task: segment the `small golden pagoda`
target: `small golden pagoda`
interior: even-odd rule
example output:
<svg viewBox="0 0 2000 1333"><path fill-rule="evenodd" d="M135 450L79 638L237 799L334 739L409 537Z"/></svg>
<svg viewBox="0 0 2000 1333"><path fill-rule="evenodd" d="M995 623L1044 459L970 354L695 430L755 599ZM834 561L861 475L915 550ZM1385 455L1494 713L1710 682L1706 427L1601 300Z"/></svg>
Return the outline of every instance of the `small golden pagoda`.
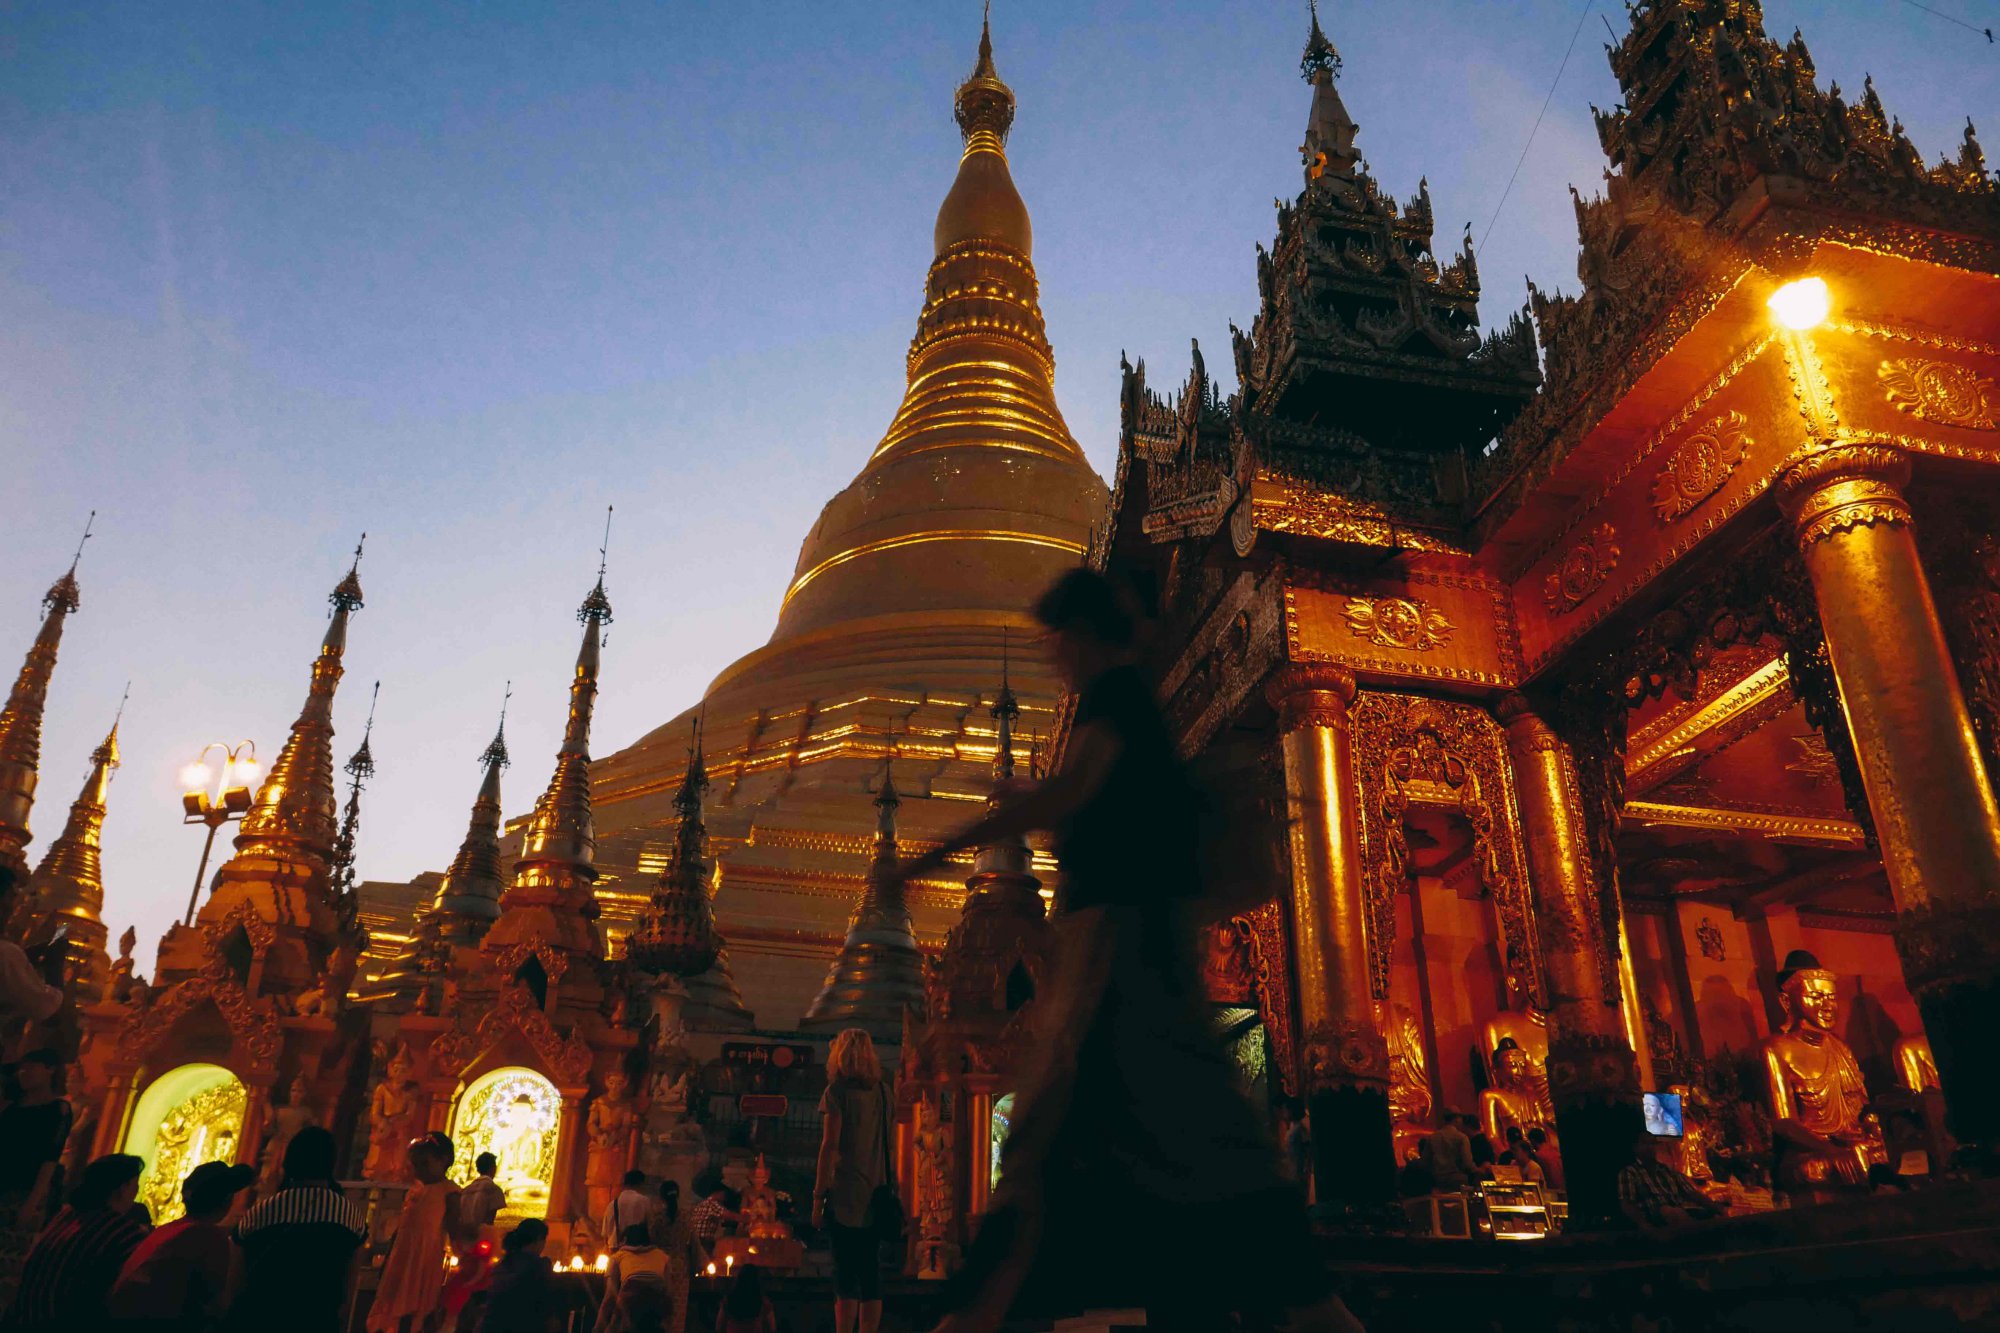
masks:
<svg viewBox="0 0 2000 1333"><path fill-rule="evenodd" d="M92 1099L79 1119L94 1120L92 1155L123 1150L145 1159L141 1196L159 1221L179 1214L179 1182L203 1160L258 1162L276 1106L296 1120L332 1125L349 1076L359 1017L346 1003L363 940L342 920L333 879L338 832L333 782L332 715L352 615L363 606L356 562L330 595L332 617L313 665L307 699L236 837L234 855L218 870L193 925L175 923L161 940L153 987L127 986L88 1013L92 1037L81 1068Z"/></svg>
<svg viewBox="0 0 2000 1333"><path fill-rule="evenodd" d="M1199 357L1175 400L1149 391L1143 363L1126 369L1114 522L1092 552L1157 621L1150 663L1183 751L1213 798L1209 880L1244 906L1212 931L1207 972L1217 1006L1256 1001L1276 1087L1297 1087L1312 1107L1320 1201L1366 1214L1391 1199L1395 1152L1441 1111L1487 1106L1501 1126L1554 1113L1575 1219L1605 1217L1647 1091L1684 1092L1694 1153L1770 1165L1804 1197L1848 1189L1873 1151L1866 1115L1940 1096L1961 1139L2000 1135L1991 1031L2000 1010L2000 824L1991 777L2000 730L2000 568L1993 531L2000 442L2000 193L1969 130L1955 157L1927 166L1875 96L1820 89L1804 41L1772 42L1754 0L1642 0L1609 56L1625 102L1597 120L1610 167L1604 198L1578 201L1580 293L1529 292L1529 309L1481 335L1474 255L1435 255L1428 194L1399 205L1361 167L1333 48L1314 16L1302 68L1312 88L1301 194L1279 206L1277 244L1257 253L1258 317L1233 339L1237 388L1225 394ZM1839 1097L1802 1059L1806 1049L1839 1049Z"/></svg>
<svg viewBox="0 0 2000 1333"><path fill-rule="evenodd" d="M91 768L71 808L63 831L51 845L28 882L26 910L30 913L26 941L30 947L47 943L61 930L65 936L66 973L74 996L87 1003L103 998L110 978L111 958L107 949L108 931L102 917L104 893L100 840L112 775L119 766L118 719L90 756Z"/></svg>
<svg viewBox="0 0 2000 1333"><path fill-rule="evenodd" d="M902 884L890 878L899 861L896 815L901 802L890 765L885 764L875 803L878 814L875 854L868 883L852 916L840 951L830 966L825 983L801 1022L802 1029L832 1033L850 1027L864 1028L878 1041L891 1042L901 1038L906 1010L923 1002L924 959L917 945Z"/></svg>

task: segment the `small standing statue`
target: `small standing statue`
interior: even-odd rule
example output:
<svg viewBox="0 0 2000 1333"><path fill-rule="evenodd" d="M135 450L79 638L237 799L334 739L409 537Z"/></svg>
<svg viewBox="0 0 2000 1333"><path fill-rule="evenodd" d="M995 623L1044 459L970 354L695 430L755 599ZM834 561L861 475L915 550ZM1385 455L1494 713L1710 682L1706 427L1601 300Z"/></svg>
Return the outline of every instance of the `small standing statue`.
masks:
<svg viewBox="0 0 2000 1333"><path fill-rule="evenodd" d="M106 985L105 998L120 1004L128 1003L131 995L135 965L133 955L137 937L135 928L128 926L120 937L118 957L112 964Z"/></svg>
<svg viewBox="0 0 2000 1333"><path fill-rule="evenodd" d="M313 1122L312 1111L304 1105L305 1099L301 1087L303 1076L295 1075L288 1085L282 1089L271 1118L272 1126L263 1150L257 1187L259 1194L267 1196L276 1190L282 1179L284 1153L298 1131Z"/></svg>
<svg viewBox="0 0 2000 1333"><path fill-rule="evenodd" d="M789 1239L792 1234L791 1227L778 1218L778 1199L770 1184L770 1172L764 1155L760 1151L752 1171L750 1187L742 1194L742 1211L744 1234L751 1239Z"/></svg>
<svg viewBox="0 0 2000 1333"><path fill-rule="evenodd" d="M1480 1098L1481 1121L1488 1138L1497 1147L1507 1144L1506 1129L1511 1126L1520 1128L1524 1134L1531 1128L1550 1126L1555 1119L1545 1080L1538 1075L1528 1054L1512 1037L1502 1037L1493 1053L1494 1086L1482 1091Z"/></svg>
<svg viewBox="0 0 2000 1333"><path fill-rule="evenodd" d="M398 1042L389 1055L385 1076L372 1093L369 1110L369 1147L363 1167L363 1178L370 1180L386 1180L399 1173L404 1161L405 1148L414 1131L419 1088L412 1076L412 1060L405 1044Z"/></svg>
<svg viewBox="0 0 2000 1333"><path fill-rule="evenodd" d="M1777 978L1786 1022L1763 1043L1777 1160L1776 1177L1779 1187L1808 1194L1866 1185L1869 1166L1887 1161L1879 1124L1867 1110L1868 1094L1860 1068L1849 1046L1832 1031L1837 1018L1836 977L1808 951L1792 950Z"/></svg>
<svg viewBox="0 0 2000 1333"><path fill-rule="evenodd" d="M586 1126L589 1148L587 1171L589 1215L596 1218L607 1209L629 1167L636 1116L628 1090L628 1078L621 1068L615 1067L605 1075L604 1091L592 1102ZM609 1243L615 1244L619 1237L608 1237Z"/></svg>

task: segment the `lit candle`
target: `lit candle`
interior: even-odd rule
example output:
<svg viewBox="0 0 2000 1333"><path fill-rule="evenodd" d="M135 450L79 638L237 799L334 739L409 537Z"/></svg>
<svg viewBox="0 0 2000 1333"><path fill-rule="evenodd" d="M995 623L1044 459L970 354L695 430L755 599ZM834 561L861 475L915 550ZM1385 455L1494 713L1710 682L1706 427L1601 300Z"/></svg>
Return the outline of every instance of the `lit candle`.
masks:
<svg viewBox="0 0 2000 1333"><path fill-rule="evenodd" d="M584 1263L582 1256L579 1254L573 1254L570 1263L570 1267L572 1271L579 1271L583 1269Z"/></svg>
<svg viewBox="0 0 2000 1333"><path fill-rule="evenodd" d="M596 1257L595 1267L597 1272L602 1273L608 1271L609 1259L608 1254L601 1253Z"/></svg>
<svg viewBox="0 0 2000 1333"><path fill-rule="evenodd" d="M706 1265L706 1276L713 1278L717 1272L717 1267L715 1263L711 1262Z"/></svg>
<svg viewBox="0 0 2000 1333"><path fill-rule="evenodd" d="M734 1256L730 1255L725 1257L725 1265L727 1273L733 1274L733 1268Z"/></svg>

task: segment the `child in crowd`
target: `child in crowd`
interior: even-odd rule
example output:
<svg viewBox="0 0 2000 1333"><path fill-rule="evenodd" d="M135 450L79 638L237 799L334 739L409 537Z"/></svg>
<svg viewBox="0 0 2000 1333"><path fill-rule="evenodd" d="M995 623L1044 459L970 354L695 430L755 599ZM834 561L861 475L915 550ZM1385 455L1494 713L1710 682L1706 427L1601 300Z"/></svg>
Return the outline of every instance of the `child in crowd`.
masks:
<svg viewBox="0 0 2000 1333"><path fill-rule="evenodd" d="M454 1154L450 1139L439 1132L412 1141L405 1152L408 1168L418 1182L405 1196L397 1232L366 1322L367 1333L433 1333L439 1327L447 1241L460 1233L459 1187L445 1178Z"/></svg>

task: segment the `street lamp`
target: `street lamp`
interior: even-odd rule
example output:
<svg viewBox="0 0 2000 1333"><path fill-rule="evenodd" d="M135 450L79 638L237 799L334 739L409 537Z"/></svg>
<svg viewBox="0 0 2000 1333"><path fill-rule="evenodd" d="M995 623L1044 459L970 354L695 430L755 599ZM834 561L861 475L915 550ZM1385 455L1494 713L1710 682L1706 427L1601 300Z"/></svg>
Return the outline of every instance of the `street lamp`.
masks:
<svg viewBox="0 0 2000 1333"><path fill-rule="evenodd" d="M1795 332L1806 332L1818 326L1826 320L1831 310L1831 294L1824 279L1809 276L1786 283L1775 290L1768 298L1767 304L1777 322L1786 329Z"/></svg>
<svg viewBox="0 0 2000 1333"><path fill-rule="evenodd" d="M223 824L242 819L253 805L252 785L259 774L253 742L246 740L233 747L217 742L209 744L182 773L185 790L183 796L184 824L204 823L208 831L186 914L186 925L193 923L216 832ZM211 751L220 751L225 758L213 771L206 760ZM212 796L208 788L212 778L215 784Z"/></svg>

